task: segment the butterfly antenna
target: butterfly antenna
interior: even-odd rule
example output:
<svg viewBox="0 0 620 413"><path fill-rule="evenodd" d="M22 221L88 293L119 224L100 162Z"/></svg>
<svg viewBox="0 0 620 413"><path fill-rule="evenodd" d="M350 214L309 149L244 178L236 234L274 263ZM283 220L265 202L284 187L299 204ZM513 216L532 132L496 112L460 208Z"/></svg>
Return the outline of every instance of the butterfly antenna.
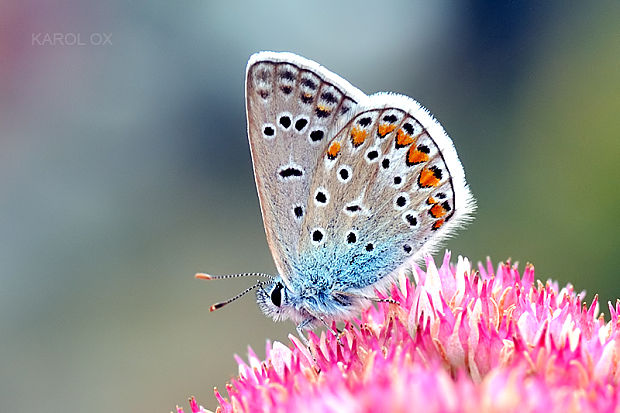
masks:
<svg viewBox="0 0 620 413"><path fill-rule="evenodd" d="M228 274L229 275L214 275L203 273L199 273L195 274L195 279L210 280L227 279L243 277L257 277L266 278L270 280L274 280L274 276L272 275L261 273L252 272L250 273Z"/></svg>
<svg viewBox="0 0 620 413"><path fill-rule="evenodd" d="M233 297L225 301L214 304L210 307L210 313L240 298L249 292L257 288L261 288L264 284L264 282L262 281L258 281L257 284L253 285L254 286L249 287L240 293Z"/></svg>

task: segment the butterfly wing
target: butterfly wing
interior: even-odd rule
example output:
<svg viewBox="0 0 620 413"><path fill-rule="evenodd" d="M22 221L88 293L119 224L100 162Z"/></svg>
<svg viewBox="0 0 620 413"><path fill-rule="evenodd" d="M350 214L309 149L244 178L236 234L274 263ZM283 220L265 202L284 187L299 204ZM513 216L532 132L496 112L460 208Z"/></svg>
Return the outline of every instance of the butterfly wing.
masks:
<svg viewBox="0 0 620 413"><path fill-rule="evenodd" d="M382 286L398 268L433 247L469 216L474 208L474 202L466 183L463 170L451 140L437 121L414 100L405 96L382 93L371 96L357 107L355 115L335 136L326 148L315 170L310 190L310 200L298 244L298 269L310 283L327 283L332 291L358 291Z"/></svg>
<svg viewBox="0 0 620 413"><path fill-rule="evenodd" d="M298 248L302 224L308 208L307 201L312 177L318 164L317 160L325 151L328 143L351 118L358 103L368 97L344 80L314 62L290 53L261 52L254 55L249 60L246 73L246 105L249 139L258 194L267 238L277 268L286 284L293 270L294 258L299 255Z"/></svg>

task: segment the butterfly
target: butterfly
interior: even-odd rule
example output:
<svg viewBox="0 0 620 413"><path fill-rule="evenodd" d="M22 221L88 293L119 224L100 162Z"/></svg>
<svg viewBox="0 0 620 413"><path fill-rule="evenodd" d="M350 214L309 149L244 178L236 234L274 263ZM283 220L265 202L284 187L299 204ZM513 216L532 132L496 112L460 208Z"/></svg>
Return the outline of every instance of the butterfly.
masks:
<svg viewBox="0 0 620 413"><path fill-rule="evenodd" d="M257 301L262 311L276 321L290 319L296 323L299 335L304 339L303 330L354 317L369 301L378 300L376 291L384 291L393 283L398 272L429 251L471 217L475 204L465 179L464 172L452 142L438 121L420 104L407 96L391 93L379 93L368 96L342 78L313 61L287 52L259 52L250 57L246 72L246 105L248 134L255 178L267 240L278 271L276 276L258 273L249 273L219 276L197 273L196 278L218 279L242 276L255 276L263 279L231 299L211 306L213 311L256 289Z"/></svg>

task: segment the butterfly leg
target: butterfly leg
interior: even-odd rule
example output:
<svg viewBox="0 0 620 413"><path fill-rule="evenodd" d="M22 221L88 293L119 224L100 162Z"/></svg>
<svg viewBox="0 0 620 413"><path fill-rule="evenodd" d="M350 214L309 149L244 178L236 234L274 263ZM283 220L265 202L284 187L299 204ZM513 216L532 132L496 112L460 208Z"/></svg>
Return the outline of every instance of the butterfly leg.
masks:
<svg viewBox="0 0 620 413"><path fill-rule="evenodd" d="M398 305L400 305L400 302L390 298L386 298L368 297L364 297L374 302L378 302L377 303L381 302L393 304Z"/></svg>
<svg viewBox="0 0 620 413"><path fill-rule="evenodd" d="M298 335L307 347L310 348L310 343L308 339L304 333L303 330L311 324L315 319L313 318L306 318L300 323L296 326L296 330Z"/></svg>
<svg viewBox="0 0 620 413"><path fill-rule="evenodd" d="M336 327L335 332L328 323L321 317L319 317L320 320L327 329L329 331L336 337L339 345L343 346L343 343L341 342L340 335L342 332L337 328Z"/></svg>
<svg viewBox="0 0 620 413"><path fill-rule="evenodd" d="M313 358L314 363L317 369L317 373L320 373L321 369L318 367L318 363L316 357L309 340L308 339L303 332L306 327L314 322L317 319L313 317L309 317L304 320L296 326L296 330L298 335L301 339L308 349Z"/></svg>
<svg viewBox="0 0 620 413"><path fill-rule="evenodd" d="M386 298L372 297L360 294L353 293L349 292L344 292L338 291L334 297L338 297L338 295L346 297L350 297L368 300L374 302L378 302L376 303L382 302L399 305L401 304L397 301L391 298Z"/></svg>

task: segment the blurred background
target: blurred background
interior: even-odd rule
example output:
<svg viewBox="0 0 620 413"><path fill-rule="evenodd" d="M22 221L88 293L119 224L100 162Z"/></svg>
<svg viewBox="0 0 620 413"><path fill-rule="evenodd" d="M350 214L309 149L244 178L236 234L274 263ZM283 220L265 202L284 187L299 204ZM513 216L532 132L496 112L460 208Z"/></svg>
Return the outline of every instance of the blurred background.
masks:
<svg viewBox="0 0 620 413"><path fill-rule="evenodd" d="M325 2L281 2L135 1L0 1L0 410L5 411L169 411L194 394L204 406L214 409L213 386L221 388L237 372L233 353L245 356L249 344L263 357L265 339L284 340L294 329L293 323L276 324L263 317L251 296L211 315L208 305L231 296L247 285L249 280L207 283L192 279L195 272L275 271L264 236L247 144L244 102L244 70L249 55L260 50L288 50L318 61L367 93L386 90L414 96L436 115L455 142L479 207L476 220L445 245L456 256L535 263L537 278L558 280L588 291L587 301L599 292L606 313L606 302L620 296L619 259L620 196L620 4L616 2ZM53 39L60 32L64 45Z"/></svg>

